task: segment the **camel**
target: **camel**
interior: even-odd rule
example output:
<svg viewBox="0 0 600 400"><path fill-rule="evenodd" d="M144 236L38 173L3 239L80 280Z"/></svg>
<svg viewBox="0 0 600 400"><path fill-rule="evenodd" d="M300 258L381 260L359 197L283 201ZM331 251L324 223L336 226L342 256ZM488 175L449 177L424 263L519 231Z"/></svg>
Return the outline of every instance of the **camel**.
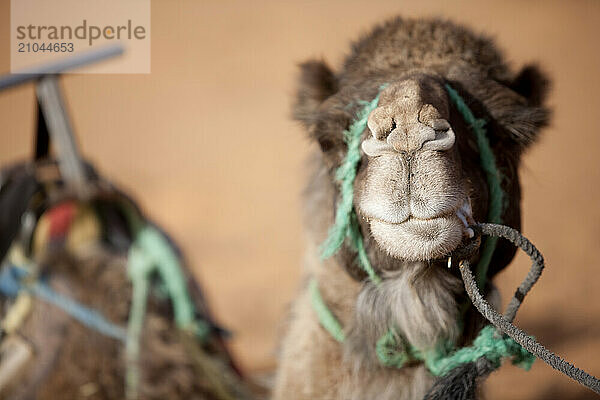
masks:
<svg viewBox="0 0 600 400"><path fill-rule="evenodd" d="M225 342L226 332L215 323L200 289L181 253L165 232L151 222L130 198L94 172L88 164L88 196L81 198L68 190L54 161L39 161L17 165L1 171L3 185L0 198L3 226L8 229L14 219L15 237L9 240L4 230L1 243L0 305L2 312L0 335L0 398L9 400L43 399L189 399L234 400L251 398L250 391L229 353ZM132 357L129 348L129 324L133 318L135 284L132 248L141 253L139 240L141 232L150 233L154 251L161 246L178 265L168 274L182 278L177 293L190 301L193 323L181 327L172 291L159 271L151 271L147 277L150 287L140 325L137 355ZM65 301L76 302L77 306L69 306ZM21 276L19 271L28 271L28 276Z"/></svg>
<svg viewBox="0 0 600 400"><path fill-rule="evenodd" d="M302 63L293 114L319 146L310 159L312 171L305 195L305 217L307 236L305 271L302 287L293 303L282 342L273 393L273 400L327 399L360 400L423 399L438 380L419 359L408 359L399 367L384 366L378 352L378 341L392 329L402 338L397 351L427 352L446 341L458 347L469 345L484 323L472 305L464 310L465 292L457 270L447 258L474 235L470 227L474 221L486 221L491 196L481 164L478 146L471 128L449 97L449 88L456 91L478 119L484 119L488 138L501 176L501 186L506 198L500 214L504 224L521 229L519 166L523 152L538 139L540 129L549 124L550 110L544 105L549 81L537 65L527 65L515 74L491 39L444 19L394 19L378 26L352 45L352 50L339 71L334 72L322 59ZM324 258L323 251L340 208L347 207L342 191L349 191L361 239L358 243L346 238L338 251ZM378 102L368 115L366 126L360 134L360 150L356 176L350 189L343 187L339 170L351 148L343 133L349 130L366 103ZM509 244L499 241L488 269L483 290L489 302L497 304L500 296L490 280L511 262L515 251ZM341 331L332 334L316 310L315 301L338 321ZM362 247L373 272L360 267L366 262L357 260L357 244ZM479 252L469 258L477 263Z"/></svg>

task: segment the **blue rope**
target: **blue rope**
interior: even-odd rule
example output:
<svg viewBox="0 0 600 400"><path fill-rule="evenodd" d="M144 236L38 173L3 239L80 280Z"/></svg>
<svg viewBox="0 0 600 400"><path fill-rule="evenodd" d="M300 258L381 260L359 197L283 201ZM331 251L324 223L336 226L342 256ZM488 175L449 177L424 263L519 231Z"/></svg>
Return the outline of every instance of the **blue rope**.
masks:
<svg viewBox="0 0 600 400"><path fill-rule="evenodd" d="M21 268L11 265L7 265L0 269L0 293L4 296L9 298L13 298L17 297L21 288L21 284L20 282L23 277L27 275L27 271Z"/></svg>
<svg viewBox="0 0 600 400"><path fill-rule="evenodd" d="M27 289L27 290L37 297L61 309L73 318L85 326L94 330L104 335L125 343L127 336L125 328L116 325L106 319L101 313L55 291L45 283L37 282Z"/></svg>
<svg viewBox="0 0 600 400"><path fill-rule="evenodd" d="M11 264L4 266L0 272L0 294L6 297L13 298L17 296L21 291L26 291L40 299L59 308L76 320L85 326L98 332L103 335L107 336L125 343L127 336L126 331L124 328L114 324L108 320L99 312L55 291L43 281L37 281L28 285L21 282L28 274L27 270Z"/></svg>

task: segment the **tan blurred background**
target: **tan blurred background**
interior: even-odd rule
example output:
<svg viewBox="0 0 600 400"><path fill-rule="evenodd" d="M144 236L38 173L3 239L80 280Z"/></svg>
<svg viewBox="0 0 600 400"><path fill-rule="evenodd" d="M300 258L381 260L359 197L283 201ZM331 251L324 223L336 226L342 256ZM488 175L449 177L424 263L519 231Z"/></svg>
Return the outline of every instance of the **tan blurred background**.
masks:
<svg viewBox="0 0 600 400"><path fill-rule="evenodd" d="M220 321L235 332L232 347L246 369L257 371L273 368L280 318L298 286L302 257L301 192L306 178L304 162L311 147L300 128L288 118L297 63L309 57L323 57L338 67L350 42L374 24L392 16L446 16L493 35L516 68L529 61L538 61L555 81L550 102L556 111L552 127L546 130L542 142L526 155L522 172L524 191L524 232L543 250L549 266L520 314L519 323L552 349L600 376L600 206L600 123L600 50L597 43L600 32L600 1L495 1L328 1L163 1L152 1L152 73L148 75L70 75L63 80L79 141L85 153L105 175L136 196L145 209L176 238L188 255ZM590 394L538 361L529 374L507 365L489 379L489 399L592 398ZM30 85L0 93L0 164L31 155L34 109L34 88ZM9 71L9 0L0 0L0 72ZM525 257L521 257L498 278L505 297L509 296L528 267Z"/></svg>

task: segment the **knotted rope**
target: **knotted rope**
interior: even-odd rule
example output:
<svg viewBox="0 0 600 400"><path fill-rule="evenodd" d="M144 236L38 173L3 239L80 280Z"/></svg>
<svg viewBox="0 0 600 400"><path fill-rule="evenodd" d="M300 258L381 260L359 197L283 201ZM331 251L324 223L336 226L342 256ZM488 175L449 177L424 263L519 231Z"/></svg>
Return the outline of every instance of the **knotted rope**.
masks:
<svg viewBox="0 0 600 400"><path fill-rule="evenodd" d="M414 360L422 361L433 376L444 376L452 370L465 364L477 361L484 356L495 370L499 367L502 359L511 358L514 364L528 371L536 358L512 338L498 335L492 325L482 328L472 345L457 349L450 343L441 343L432 349L422 350L418 349L408 342L393 328L389 329L375 344L376 353L381 364L387 367L400 368L404 367L408 361ZM339 344L345 342L345 334L342 326L323 300L316 279L312 279L309 283L309 288L312 306L322 326Z"/></svg>

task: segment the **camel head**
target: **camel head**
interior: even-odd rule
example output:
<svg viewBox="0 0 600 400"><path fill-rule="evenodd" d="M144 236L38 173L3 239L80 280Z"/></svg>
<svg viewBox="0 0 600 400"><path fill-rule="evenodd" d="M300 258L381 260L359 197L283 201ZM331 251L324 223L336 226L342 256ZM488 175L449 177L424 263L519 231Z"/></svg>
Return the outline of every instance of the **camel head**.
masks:
<svg viewBox="0 0 600 400"><path fill-rule="evenodd" d="M391 52L399 46L393 32L379 35L377 31L357 44L341 70L337 75L323 61L312 61L302 64L300 86L294 110L295 117L305 125L322 150L324 163L330 172L331 182L335 187L335 170L342 162L347 149L342 132L349 127L361 105L379 95L377 107L371 111L361 139L361 158L354 186L354 204L370 256L379 269L395 269L395 260L413 261L436 260L446 256L473 234L468 226L474 221L486 221L489 193L485 174L481 167L478 144L472 129L448 96L447 84L458 92L476 117L486 121L486 133L496 159L506 200L503 206L503 223L520 228L520 189L517 171L522 152L537 139L539 129L547 123L550 112L542 105L548 81L536 66L527 66L515 75L503 63L500 55L488 41L463 44L479 55L475 62L465 58L466 50L455 52L462 57L447 56L453 52L443 48L444 42L432 44L441 48L435 58L424 61L416 55L414 60L405 54L396 56ZM510 261L515 252L501 244L491 272L498 271ZM332 211L337 203L329 203Z"/></svg>

